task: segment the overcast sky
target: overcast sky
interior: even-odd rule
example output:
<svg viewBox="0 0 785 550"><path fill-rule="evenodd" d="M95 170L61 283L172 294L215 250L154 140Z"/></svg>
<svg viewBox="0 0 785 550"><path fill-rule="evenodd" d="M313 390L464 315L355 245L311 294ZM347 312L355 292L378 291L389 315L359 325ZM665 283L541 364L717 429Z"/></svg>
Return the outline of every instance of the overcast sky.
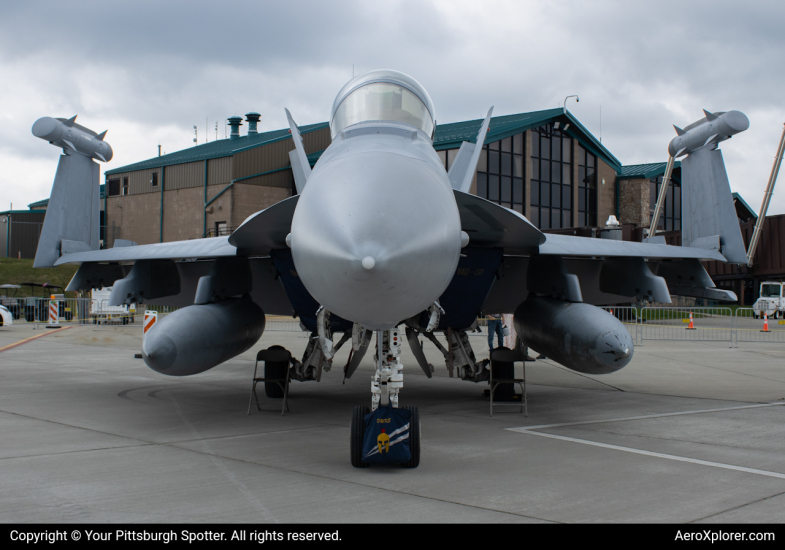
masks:
<svg viewBox="0 0 785 550"><path fill-rule="evenodd" d="M0 28L0 209L25 209L27 204L49 196L60 150L31 135L30 127L39 116L69 117L78 113L78 122L98 132L105 130L115 156L101 171L154 157L159 143L167 153L193 146L195 124L200 142L223 135L225 118L255 110L262 113L261 132L285 127L284 106L289 108L299 125L327 121L334 96L351 75L378 68L398 69L416 78L430 92L441 124L482 117L492 104L496 116L559 107L566 96L579 93L580 103L568 102L568 108L624 165L667 160L667 144L675 135L672 125L684 126L702 117L702 108L712 111L740 110L750 118L751 128L721 145L732 188L758 211L785 120L785 32L785 3L780 1L641 2L617 1L568 2L414 1L186 1L75 1L4 2ZM785 180L775 191L769 214L785 214Z"/></svg>

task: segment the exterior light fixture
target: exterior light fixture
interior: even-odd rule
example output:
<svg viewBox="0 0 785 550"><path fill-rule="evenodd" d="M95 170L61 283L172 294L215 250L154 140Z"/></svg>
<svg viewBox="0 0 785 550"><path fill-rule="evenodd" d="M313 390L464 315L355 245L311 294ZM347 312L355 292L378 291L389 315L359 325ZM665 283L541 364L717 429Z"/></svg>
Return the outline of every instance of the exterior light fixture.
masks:
<svg viewBox="0 0 785 550"><path fill-rule="evenodd" d="M569 98L573 97L576 98L576 103L579 102L579 96L577 95L568 95L564 100L563 112L566 114L567 110L566 109L566 102Z"/></svg>

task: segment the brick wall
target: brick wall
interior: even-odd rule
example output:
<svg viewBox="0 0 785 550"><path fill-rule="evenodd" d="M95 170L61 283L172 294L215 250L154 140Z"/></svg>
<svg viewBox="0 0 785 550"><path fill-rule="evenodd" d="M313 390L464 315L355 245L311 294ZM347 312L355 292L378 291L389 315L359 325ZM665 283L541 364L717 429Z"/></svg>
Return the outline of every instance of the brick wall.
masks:
<svg viewBox="0 0 785 550"><path fill-rule="evenodd" d="M648 227L650 223L649 213L651 207L650 203L649 179L626 179L619 182L619 222L623 224L629 223L635 224L639 227Z"/></svg>

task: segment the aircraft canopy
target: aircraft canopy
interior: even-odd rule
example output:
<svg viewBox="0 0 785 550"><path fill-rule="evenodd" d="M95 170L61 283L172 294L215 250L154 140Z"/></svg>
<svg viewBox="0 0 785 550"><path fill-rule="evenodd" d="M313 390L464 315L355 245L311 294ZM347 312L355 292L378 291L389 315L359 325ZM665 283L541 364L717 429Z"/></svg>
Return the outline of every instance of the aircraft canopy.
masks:
<svg viewBox="0 0 785 550"><path fill-rule="evenodd" d="M432 138L435 125L430 98L427 93L414 79L396 71L373 71L355 78L346 85L336 99L331 122L331 131L333 139L346 127L365 121L385 121L405 123L421 130Z"/></svg>

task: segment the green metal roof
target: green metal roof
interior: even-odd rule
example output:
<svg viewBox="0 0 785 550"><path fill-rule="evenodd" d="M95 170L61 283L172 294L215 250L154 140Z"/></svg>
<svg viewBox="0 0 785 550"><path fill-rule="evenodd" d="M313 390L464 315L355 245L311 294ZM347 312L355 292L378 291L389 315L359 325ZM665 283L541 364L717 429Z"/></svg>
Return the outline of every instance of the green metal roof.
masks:
<svg viewBox="0 0 785 550"><path fill-rule="evenodd" d="M566 133L579 141L583 147L601 158L618 172L621 168L621 163L568 111L564 111L561 107L547 110L492 117L485 142L490 143L539 126L550 122L559 121L563 123L562 130L566 122L570 124ZM476 142L476 135L479 130L483 120L476 120L438 125L434 137L434 146L436 150L450 149L459 147L462 141Z"/></svg>
<svg viewBox="0 0 785 550"><path fill-rule="evenodd" d="M47 206L49 202L49 198L29 204L27 208L33 209L34 207ZM99 194L100 192L100 199L105 199L105 184L101 184Z"/></svg>
<svg viewBox="0 0 785 550"><path fill-rule="evenodd" d="M664 175L667 162L662 162L660 163L653 163L622 166L618 179L648 179L659 176ZM674 164L674 171L681 168L681 161L676 161Z"/></svg>
<svg viewBox="0 0 785 550"><path fill-rule="evenodd" d="M748 212L751 216L753 218L757 219L758 217L754 210L749 206L739 193L733 191L732 195L733 199L739 201Z"/></svg>
<svg viewBox="0 0 785 550"><path fill-rule="evenodd" d="M41 214L45 213L41 211L32 210L34 211L28 210L9 210L5 211L0 211L0 216L6 215L21 214Z"/></svg>
<svg viewBox="0 0 785 550"><path fill-rule="evenodd" d="M112 175L127 172L160 167L231 156L237 152L264 145L285 139L292 138L288 128L258 134L250 136L246 135L234 140L228 139L218 140L147 160L106 171L104 175ZM329 127L328 123L324 122L300 127L301 134L307 133Z"/></svg>
<svg viewBox="0 0 785 550"><path fill-rule="evenodd" d="M307 154L307 158L311 167L313 168L318 160L324 152L326 150L321 150L315 152L308 155Z"/></svg>
<svg viewBox="0 0 785 550"><path fill-rule="evenodd" d="M48 198L29 204L28 203L28 208L32 209L36 207L47 206L49 201L49 199Z"/></svg>
<svg viewBox="0 0 785 550"><path fill-rule="evenodd" d="M621 163L584 128L569 112L565 113L560 107L556 109L496 117L492 117L485 143L493 142L542 125L557 120L570 124L567 133L578 140L582 146L601 158L618 172L621 168ZM434 137L434 149L439 150L459 148L463 141L476 142L476 134L480 129L483 119L473 120L441 125L437 126ZM324 151L320 151L308 155L309 162L313 165Z"/></svg>
<svg viewBox="0 0 785 550"><path fill-rule="evenodd" d="M559 121L570 124L566 133L579 141L583 147L601 158L618 172L622 169L621 164L571 113L560 108L494 117L492 117L485 143L493 142L550 122ZM290 134L288 128L250 136L243 136L235 140L224 139L193 147L177 152L107 171L104 175L110 175L139 170L229 156L241 151L289 138ZM469 121L438 125L434 137L434 148L438 150L458 148L463 141L475 142L482 120L478 119ZM301 134L329 127L327 122L300 127ZM324 151L319 151L308 156L310 162L315 163Z"/></svg>

